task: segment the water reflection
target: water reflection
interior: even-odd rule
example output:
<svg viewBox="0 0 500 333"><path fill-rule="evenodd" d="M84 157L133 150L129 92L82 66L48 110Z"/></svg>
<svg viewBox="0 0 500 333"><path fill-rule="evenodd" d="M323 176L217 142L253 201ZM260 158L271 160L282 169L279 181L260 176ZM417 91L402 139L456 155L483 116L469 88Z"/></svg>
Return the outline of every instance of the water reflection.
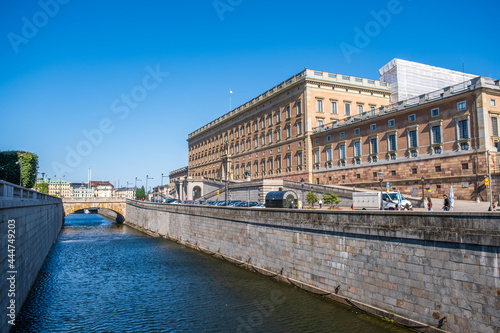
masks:
<svg viewBox="0 0 500 333"><path fill-rule="evenodd" d="M406 330L363 314L356 314L353 310L222 261L196 251L162 239L152 238L124 225L112 223L100 215L70 215L58 240L54 245L11 332L371 332L402 332Z"/></svg>

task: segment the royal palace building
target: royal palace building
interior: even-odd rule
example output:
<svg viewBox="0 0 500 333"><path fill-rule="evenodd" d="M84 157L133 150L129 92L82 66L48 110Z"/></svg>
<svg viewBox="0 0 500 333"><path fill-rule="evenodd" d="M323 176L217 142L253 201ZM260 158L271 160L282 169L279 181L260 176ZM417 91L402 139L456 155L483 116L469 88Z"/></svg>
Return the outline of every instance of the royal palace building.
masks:
<svg viewBox="0 0 500 333"><path fill-rule="evenodd" d="M321 127L344 118L366 113L375 112L382 106L389 104L390 90L387 83L361 78L307 69L274 87L241 106L218 118L189 135L189 161L188 168L190 177L204 177L224 180L226 176L231 180L278 178L312 181L313 170L311 138L313 128Z"/></svg>
<svg viewBox="0 0 500 333"><path fill-rule="evenodd" d="M382 174L383 188L387 188L416 196L438 196L449 193L452 185L456 199L488 199L485 177L491 173L494 195L498 194L496 179L499 163L497 154L499 138L498 118L500 114L500 108L497 103L500 99L500 90L499 81L481 77L477 77L471 80L380 108L376 113L352 117L314 128L311 136L313 157L313 182L317 184L334 184L367 188L380 188Z"/></svg>
<svg viewBox="0 0 500 333"><path fill-rule="evenodd" d="M466 81L390 104L391 86L385 82L307 69L190 134L188 138L189 150L188 178L193 179L206 179L238 181L264 179L284 179L324 185L342 185L363 188L378 188L382 185L409 195L422 196L436 196L449 192L452 185L456 198L488 200L484 177L491 173L493 191L496 196L496 176L499 170L497 153L499 140L500 90L499 81L483 77L464 77Z"/></svg>

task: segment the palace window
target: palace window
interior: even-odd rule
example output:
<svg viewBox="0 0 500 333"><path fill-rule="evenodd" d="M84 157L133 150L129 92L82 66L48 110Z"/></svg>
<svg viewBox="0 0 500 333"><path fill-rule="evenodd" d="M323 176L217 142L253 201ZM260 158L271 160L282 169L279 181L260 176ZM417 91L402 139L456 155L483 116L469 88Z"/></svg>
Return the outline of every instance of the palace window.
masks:
<svg viewBox="0 0 500 333"><path fill-rule="evenodd" d="M323 113L323 100L318 99L317 101L316 99L316 105L317 107L316 112Z"/></svg>
<svg viewBox="0 0 500 333"><path fill-rule="evenodd" d="M346 151L345 147L346 148L345 144L341 144L339 147L339 155L340 159L345 159L346 157Z"/></svg>
<svg viewBox="0 0 500 333"><path fill-rule="evenodd" d="M468 119L462 119L464 120L459 120L457 124L458 128L458 138L461 139L468 139L469 137Z"/></svg>
<svg viewBox="0 0 500 333"><path fill-rule="evenodd" d="M336 114L338 113L337 106L337 102L335 101L331 101L331 112L332 114Z"/></svg>
<svg viewBox="0 0 500 333"><path fill-rule="evenodd" d="M377 154L378 152L378 142L377 138L371 138L370 141L371 154Z"/></svg>
<svg viewBox="0 0 500 333"><path fill-rule="evenodd" d="M388 135L389 151L395 151L397 150L397 146L396 133L393 133Z"/></svg>
<svg viewBox="0 0 500 333"><path fill-rule="evenodd" d="M344 109L344 111L346 116L352 115L351 114L351 104L349 103L345 103L344 106L345 111Z"/></svg>
<svg viewBox="0 0 500 333"><path fill-rule="evenodd" d="M408 144L409 148L414 148L418 147L418 140L417 133L417 129L410 129L412 130L408 130Z"/></svg>
<svg viewBox="0 0 500 333"><path fill-rule="evenodd" d="M317 151L316 149L314 153L315 155L315 163L320 163L321 159L320 161L320 151L318 148Z"/></svg>
<svg viewBox="0 0 500 333"><path fill-rule="evenodd" d="M491 117L491 135L495 137L498 137L499 130L498 129L498 117Z"/></svg>
<svg viewBox="0 0 500 333"><path fill-rule="evenodd" d="M457 103L457 110L460 111L466 110L466 102L464 101Z"/></svg>
<svg viewBox="0 0 500 333"><path fill-rule="evenodd" d="M361 115L364 111L364 106L360 104L358 104L358 115Z"/></svg>
<svg viewBox="0 0 500 333"><path fill-rule="evenodd" d="M361 156L361 143L360 141L356 141L355 143L354 141L354 156L357 157Z"/></svg>
<svg viewBox="0 0 500 333"><path fill-rule="evenodd" d="M433 144L437 144L442 143L441 132L441 124L437 125L431 126L431 139L432 139L431 143Z"/></svg>

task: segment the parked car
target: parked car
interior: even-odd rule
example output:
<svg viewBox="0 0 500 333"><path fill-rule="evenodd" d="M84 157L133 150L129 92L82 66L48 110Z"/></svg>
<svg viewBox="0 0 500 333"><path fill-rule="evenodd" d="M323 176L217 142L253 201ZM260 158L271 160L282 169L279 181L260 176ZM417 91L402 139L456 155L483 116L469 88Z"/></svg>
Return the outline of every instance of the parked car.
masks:
<svg viewBox="0 0 500 333"><path fill-rule="evenodd" d="M245 201L241 202L235 205L238 207L253 207L259 204L257 203L259 202L250 202Z"/></svg>

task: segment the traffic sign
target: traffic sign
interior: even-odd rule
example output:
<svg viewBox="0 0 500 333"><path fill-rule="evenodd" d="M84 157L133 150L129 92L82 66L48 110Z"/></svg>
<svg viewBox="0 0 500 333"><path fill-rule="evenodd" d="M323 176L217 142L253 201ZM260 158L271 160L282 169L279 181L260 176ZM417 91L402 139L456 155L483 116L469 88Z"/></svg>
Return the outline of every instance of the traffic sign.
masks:
<svg viewBox="0 0 500 333"><path fill-rule="evenodd" d="M391 189L390 188L390 182L387 182L386 185L387 190Z"/></svg>

